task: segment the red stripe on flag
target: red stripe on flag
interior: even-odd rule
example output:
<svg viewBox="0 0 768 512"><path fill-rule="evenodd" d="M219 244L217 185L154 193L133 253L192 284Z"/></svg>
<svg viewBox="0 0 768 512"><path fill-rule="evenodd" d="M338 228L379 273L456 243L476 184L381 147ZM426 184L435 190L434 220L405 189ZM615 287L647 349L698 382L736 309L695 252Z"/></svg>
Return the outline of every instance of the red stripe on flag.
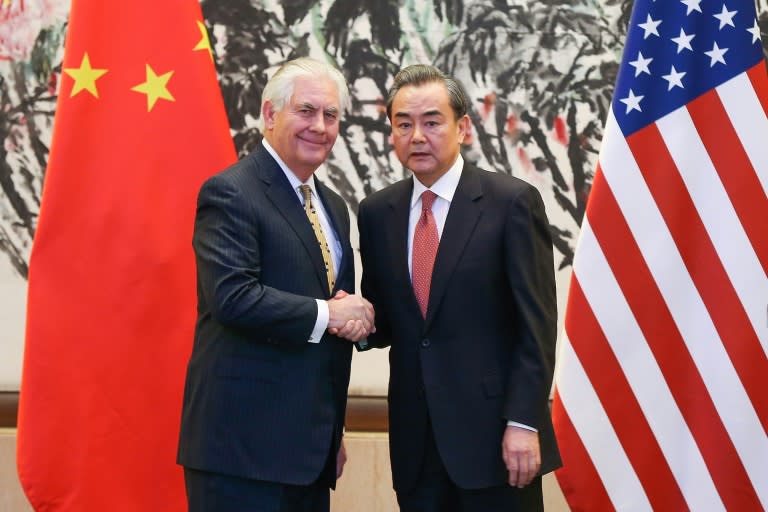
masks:
<svg viewBox="0 0 768 512"><path fill-rule="evenodd" d="M574 350L591 382L627 456L654 510L686 510L687 505L683 495L646 418L623 371L583 293L577 278L572 278L569 293L565 328ZM592 198L599 192L595 188L601 174L597 174L593 185ZM592 199L589 203L593 205L600 200Z"/></svg>
<svg viewBox="0 0 768 512"><path fill-rule="evenodd" d="M768 389L764 382L764 376L768 374L768 359L723 266L662 137L654 123L628 136L627 141L679 251L689 273L710 315L727 352L761 421L764 430L768 431Z"/></svg>
<svg viewBox="0 0 768 512"><path fill-rule="evenodd" d="M613 194L603 178L602 172L598 172L593 183L592 193L596 199L590 202L587 214L590 224L639 326L657 362L675 401L692 433L720 495L729 510L758 510L760 502L736 449L723 423L697 367L688 350L662 295L659 290Z"/></svg>
<svg viewBox="0 0 768 512"><path fill-rule="evenodd" d="M764 192L755 170L733 126L716 90L711 90L686 105L691 117L723 184L730 200L765 272L768 273L768 237L765 232L766 228L766 212L768 212L768 198Z"/></svg>
<svg viewBox="0 0 768 512"><path fill-rule="evenodd" d="M766 71L766 64L764 60L747 70L747 74L763 107L764 112L768 117L768 74Z"/></svg>
<svg viewBox="0 0 768 512"><path fill-rule="evenodd" d="M556 430L563 466L555 472L556 478L572 512L610 511L615 510L598 473L586 449L563 406L559 393L556 390L553 404L552 415Z"/></svg>

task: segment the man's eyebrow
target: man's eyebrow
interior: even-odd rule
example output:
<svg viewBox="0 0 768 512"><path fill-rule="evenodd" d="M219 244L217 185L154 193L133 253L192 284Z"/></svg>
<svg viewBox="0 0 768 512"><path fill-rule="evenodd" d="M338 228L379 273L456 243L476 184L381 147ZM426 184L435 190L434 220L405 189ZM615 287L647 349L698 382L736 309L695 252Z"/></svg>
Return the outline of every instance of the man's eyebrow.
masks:
<svg viewBox="0 0 768 512"><path fill-rule="evenodd" d="M309 102L301 102L296 105L297 110L307 109L314 112L318 110L319 107ZM327 114L337 115L339 113L339 109L334 106L326 108L323 112Z"/></svg>
<svg viewBox="0 0 768 512"><path fill-rule="evenodd" d="M439 110L435 109L431 110L421 113L419 117L440 116L445 115ZM400 118L413 117L410 112L395 112L393 117Z"/></svg>

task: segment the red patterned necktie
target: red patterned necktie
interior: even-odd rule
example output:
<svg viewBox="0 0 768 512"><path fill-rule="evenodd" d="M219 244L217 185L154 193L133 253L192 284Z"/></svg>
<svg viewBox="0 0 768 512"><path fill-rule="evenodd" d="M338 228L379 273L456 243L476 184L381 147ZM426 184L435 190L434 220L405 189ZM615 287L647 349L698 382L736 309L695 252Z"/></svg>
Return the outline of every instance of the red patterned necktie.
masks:
<svg viewBox="0 0 768 512"><path fill-rule="evenodd" d="M436 223L431 208L437 196L434 192L427 190L421 194L422 210L415 228L412 255L412 283L417 300L424 318L426 318L426 314L429 297L431 280L435 259L438 250L439 240Z"/></svg>

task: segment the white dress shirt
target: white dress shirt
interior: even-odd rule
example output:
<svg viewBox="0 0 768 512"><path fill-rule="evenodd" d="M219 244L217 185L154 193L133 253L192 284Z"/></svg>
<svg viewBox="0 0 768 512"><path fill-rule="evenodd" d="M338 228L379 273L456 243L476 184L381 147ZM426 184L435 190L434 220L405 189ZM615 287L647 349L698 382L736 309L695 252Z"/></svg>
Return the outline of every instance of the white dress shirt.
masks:
<svg viewBox="0 0 768 512"><path fill-rule="evenodd" d="M289 181L300 202L304 206L304 198L300 189L301 185L308 185L312 192L312 202L314 206L324 235L330 249L330 254L334 268L334 275L338 275L339 267L342 254L342 245L331 223L325 208L317 193L313 175L306 182L302 182L287 166L270 145L266 139L262 139L262 143L265 148L276 161ZM329 325L329 309L325 300L315 299L318 306L318 315L312 333L307 341L311 343L318 343Z"/></svg>
<svg viewBox="0 0 768 512"><path fill-rule="evenodd" d="M441 238L450 206L461 176L464 162L460 154L456 161L446 173L442 176L429 188L420 182L414 174L413 179L414 185L411 200L411 207L409 217L408 240L408 260L409 272L412 278L412 261L413 239L416 225L421 215L422 205L421 195L425 190L430 190L437 195L432 207L432 212L436 223L439 239Z"/></svg>

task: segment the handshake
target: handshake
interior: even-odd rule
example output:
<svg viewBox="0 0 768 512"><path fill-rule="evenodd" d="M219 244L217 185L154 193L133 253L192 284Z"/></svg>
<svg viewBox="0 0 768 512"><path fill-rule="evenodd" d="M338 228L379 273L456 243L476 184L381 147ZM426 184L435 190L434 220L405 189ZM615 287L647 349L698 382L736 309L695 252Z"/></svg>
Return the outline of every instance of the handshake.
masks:
<svg viewBox="0 0 768 512"><path fill-rule="evenodd" d="M372 304L360 295L349 294L341 289L333 298L327 301L329 309L329 316L328 333L355 342L359 341L375 331L375 314Z"/></svg>

